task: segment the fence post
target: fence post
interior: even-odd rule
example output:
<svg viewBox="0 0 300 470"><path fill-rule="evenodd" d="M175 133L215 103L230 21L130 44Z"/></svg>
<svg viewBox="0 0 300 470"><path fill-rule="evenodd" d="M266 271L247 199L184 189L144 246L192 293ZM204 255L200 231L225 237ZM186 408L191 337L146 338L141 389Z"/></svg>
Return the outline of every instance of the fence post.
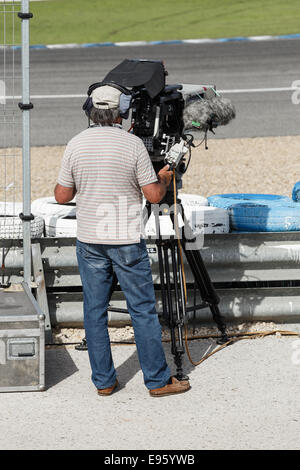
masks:
<svg viewBox="0 0 300 470"><path fill-rule="evenodd" d="M31 213L31 169L30 146L30 110L34 107L30 102L29 71L29 23L32 15L29 11L29 0L22 0L21 11L18 15L22 22L22 103L19 103L19 106L22 111L23 135L22 153L23 169L23 212L20 216L23 221L23 238L24 260L24 280L30 287L31 283L31 221L33 217Z"/></svg>

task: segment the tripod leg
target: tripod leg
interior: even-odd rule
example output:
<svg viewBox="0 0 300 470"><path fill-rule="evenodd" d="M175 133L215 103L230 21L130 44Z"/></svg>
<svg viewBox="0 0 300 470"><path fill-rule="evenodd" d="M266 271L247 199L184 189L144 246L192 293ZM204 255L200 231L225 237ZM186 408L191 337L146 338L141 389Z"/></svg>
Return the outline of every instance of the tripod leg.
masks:
<svg viewBox="0 0 300 470"><path fill-rule="evenodd" d="M187 250L183 242L183 247L186 258L191 268L196 283L199 289L202 298L209 306L214 320L218 328L221 333L221 337L218 341L219 345L229 341L226 333L226 326L223 321L218 305L220 301L220 299L216 292L209 276L201 255L198 250Z"/></svg>
<svg viewBox="0 0 300 470"><path fill-rule="evenodd" d="M183 374L182 360L182 356L185 352L183 342L183 330L185 307L185 302L182 276L180 264L178 261L178 246L177 249L177 254L176 252L175 245L176 244L172 243L171 248L171 253L173 273L174 287L175 296L176 316L175 322L177 329L178 335L177 342L175 346L175 358L174 360L177 367L177 373L176 378L179 380L188 380L188 377Z"/></svg>
<svg viewBox="0 0 300 470"><path fill-rule="evenodd" d="M161 294L162 306L163 316L166 322L169 323L168 309L167 306L167 298L166 287L165 278L164 263L163 259L162 246L160 242L157 242L158 257L159 265L160 278L161 288Z"/></svg>
<svg viewBox="0 0 300 470"><path fill-rule="evenodd" d="M181 301L178 291L177 271L178 269L174 249L174 241L163 241L160 234L159 208L154 206L154 213L156 228L156 232L158 236L156 243L158 253L159 271L160 275L162 307L163 311L163 316L169 327L171 339L171 351L174 357L174 361L177 369L177 374L176 376L178 380L183 380L187 378L183 375L182 362L182 356L184 352L182 332L182 323L180 313ZM177 316L175 316L173 305L172 290L169 261L169 249L171 249L172 263L172 269L175 288L175 298L176 312ZM178 330L178 343L176 339L176 326Z"/></svg>
<svg viewBox="0 0 300 470"><path fill-rule="evenodd" d="M166 278L167 302L168 300L168 322L170 330L171 340L171 351L174 356L175 356L176 352L176 343L175 330L174 319L173 306L171 288L170 271L169 267L168 252L168 248L165 244L163 248L164 258L164 267Z"/></svg>
<svg viewBox="0 0 300 470"><path fill-rule="evenodd" d="M229 339L226 332L226 326L224 322L223 321L221 314L217 305L209 305L210 307L213 318L218 328L221 333L221 338L216 342L219 344L223 344L230 340Z"/></svg>
<svg viewBox="0 0 300 470"><path fill-rule="evenodd" d="M185 380L188 378L183 374L182 361L182 356L184 353L182 330L182 324L180 305L181 300L179 295L177 275L177 264L174 249L169 243L163 245L163 264L166 281L165 291L167 303L166 304L168 315L168 323L170 331L171 341L171 351L174 357L174 361L176 366L177 372L176 378L179 380ZM176 310L176 316L173 307L172 291L170 271L169 260L169 248L171 248L172 266L172 270L174 281L175 302ZM178 331L178 340L176 337L176 327Z"/></svg>
<svg viewBox="0 0 300 470"><path fill-rule="evenodd" d="M183 244L184 253L193 273L196 282L201 293L202 299L207 302L213 304L218 304L220 300L213 286L200 253L198 250L187 250Z"/></svg>

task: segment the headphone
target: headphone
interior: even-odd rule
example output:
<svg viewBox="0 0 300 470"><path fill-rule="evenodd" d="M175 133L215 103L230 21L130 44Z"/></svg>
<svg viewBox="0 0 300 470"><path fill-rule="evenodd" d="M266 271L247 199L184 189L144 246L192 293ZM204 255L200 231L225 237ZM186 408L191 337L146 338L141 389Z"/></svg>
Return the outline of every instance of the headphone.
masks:
<svg viewBox="0 0 300 470"><path fill-rule="evenodd" d="M119 105L120 111L120 116L125 119L128 119L129 111L131 106L132 96L131 92L126 88L119 85L115 83L109 82L98 82L89 86L87 93L88 97L84 103L82 108L89 119L90 117L90 112L93 106L91 95L93 91L97 88L105 85L113 87L117 89L121 92Z"/></svg>

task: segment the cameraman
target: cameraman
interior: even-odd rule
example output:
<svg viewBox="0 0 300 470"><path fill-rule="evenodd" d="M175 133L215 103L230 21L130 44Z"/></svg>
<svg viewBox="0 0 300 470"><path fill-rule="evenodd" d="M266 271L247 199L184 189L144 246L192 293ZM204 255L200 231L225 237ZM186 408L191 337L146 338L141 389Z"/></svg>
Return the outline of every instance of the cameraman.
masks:
<svg viewBox="0 0 300 470"><path fill-rule="evenodd" d="M91 94L92 106L89 112L92 125L72 139L66 147L55 191L55 199L61 204L68 202L76 195L77 217L77 257L83 289L84 307L84 323L89 356L92 372L92 380L100 395L110 395L117 387L118 383L112 357L107 326L107 312L114 271L125 295L134 330L136 346L145 384L152 396L161 396L185 392L190 388L189 381L179 381L171 375L164 354L161 338L161 328L155 306L155 297L151 271L145 240L141 238L141 222L142 194L151 203L159 203L164 196L172 178L172 173L166 165L156 176L148 153L141 139L121 129L120 104L121 91L115 87L106 85L97 87Z"/></svg>

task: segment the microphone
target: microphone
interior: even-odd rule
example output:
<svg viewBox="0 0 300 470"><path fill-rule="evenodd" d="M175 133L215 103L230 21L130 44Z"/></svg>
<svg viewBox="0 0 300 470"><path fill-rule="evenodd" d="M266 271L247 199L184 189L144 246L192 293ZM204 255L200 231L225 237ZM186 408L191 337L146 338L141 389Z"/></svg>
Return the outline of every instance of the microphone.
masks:
<svg viewBox="0 0 300 470"><path fill-rule="evenodd" d="M236 117L236 112L234 106L229 99L224 98L217 96L208 99L206 98L190 101L184 109L183 114L184 128L185 130L195 128L203 132L207 132L209 130L213 132L213 129L221 125L227 125L230 121Z"/></svg>

